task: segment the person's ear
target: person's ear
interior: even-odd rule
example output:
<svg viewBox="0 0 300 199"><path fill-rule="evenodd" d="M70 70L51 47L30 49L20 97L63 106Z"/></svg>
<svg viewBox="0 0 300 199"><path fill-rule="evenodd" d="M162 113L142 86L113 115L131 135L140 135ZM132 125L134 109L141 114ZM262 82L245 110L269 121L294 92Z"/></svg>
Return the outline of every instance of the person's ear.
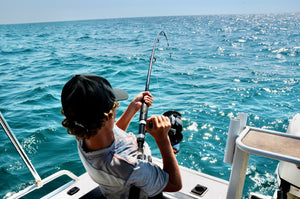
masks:
<svg viewBox="0 0 300 199"><path fill-rule="evenodd" d="M114 119L114 116L115 112L113 112L109 114L109 119Z"/></svg>

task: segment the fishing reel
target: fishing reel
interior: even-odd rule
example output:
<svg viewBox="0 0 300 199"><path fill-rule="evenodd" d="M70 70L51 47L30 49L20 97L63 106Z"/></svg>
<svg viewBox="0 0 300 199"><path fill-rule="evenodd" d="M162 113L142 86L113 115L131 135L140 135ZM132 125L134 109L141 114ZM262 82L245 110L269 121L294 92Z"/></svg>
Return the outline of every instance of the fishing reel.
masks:
<svg viewBox="0 0 300 199"><path fill-rule="evenodd" d="M179 151L180 149L180 142L182 141L183 137L182 133L183 127L181 118L181 114L176 111L168 111L162 114L170 119L171 127L168 133L169 139L170 139L173 150L173 151L176 155Z"/></svg>
<svg viewBox="0 0 300 199"><path fill-rule="evenodd" d="M174 154L175 154L179 153L180 147L180 142L182 141L183 137L182 133L183 127L183 126L180 113L176 111L168 111L162 114L170 119L171 127L168 133L168 134ZM150 128L152 128L151 126L153 125L151 121L150 123ZM137 137L138 142L139 141L139 137Z"/></svg>

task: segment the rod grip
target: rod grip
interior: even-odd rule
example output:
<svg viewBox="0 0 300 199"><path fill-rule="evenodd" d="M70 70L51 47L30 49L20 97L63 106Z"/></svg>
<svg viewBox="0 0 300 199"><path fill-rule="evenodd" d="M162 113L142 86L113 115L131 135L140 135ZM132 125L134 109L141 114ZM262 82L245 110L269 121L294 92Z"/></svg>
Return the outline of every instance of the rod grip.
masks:
<svg viewBox="0 0 300 199"><path fill-rule="evenodd" d="M144 102L142 102L142 104L140 112L140 123L141 125L141 121L145 121L146 123L148 110L148 105Z"/></svg>
<svg viewBox="0 0 300 199"><path fill-rule="evenodd" d="M137 141L139 150L142 150L145 138L146 127L146 123L148 110L148 106L143 100L140 112L139 128L139 132L137 137Z"/></svg>

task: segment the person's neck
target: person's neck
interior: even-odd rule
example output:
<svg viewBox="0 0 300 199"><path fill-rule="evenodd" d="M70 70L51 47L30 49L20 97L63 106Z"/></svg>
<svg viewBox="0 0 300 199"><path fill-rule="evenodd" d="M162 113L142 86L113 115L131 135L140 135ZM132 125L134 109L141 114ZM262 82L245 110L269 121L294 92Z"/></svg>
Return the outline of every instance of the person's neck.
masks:
<svg viewBox="0 0 300 199"><path fill-rule="evenodd" d="M108 128L108 125L106 125L99 130L98 130L97 134L88 139L85 139L84 141L87 151L93 151L103 149L109 147L113 143L114 139L114 135L113 130L112 128Z"/></svg>

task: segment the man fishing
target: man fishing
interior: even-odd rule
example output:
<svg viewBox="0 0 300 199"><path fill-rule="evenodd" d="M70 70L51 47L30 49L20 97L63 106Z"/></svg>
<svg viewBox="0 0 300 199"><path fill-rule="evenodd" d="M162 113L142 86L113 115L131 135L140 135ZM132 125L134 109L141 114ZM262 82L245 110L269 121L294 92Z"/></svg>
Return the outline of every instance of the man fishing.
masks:
<svg viewBox="0 0 300 199"><path fill-rule="evenodd" d="M75 75L72 79L67 82L63 88L61 96L62 108L62 113L66 117L61 124L66 127L69 134L76 136L79 155L85 168L93 180L98 183L101 190L104 196L109 199L134 198L150 198L160 194L162 191L173 192L180 190L182 186L181 177L178 164L173 152L168 133L171 126L169 118L165 116L152 116L146 120L146 130L154 139L161 153L163 164L163 168L158 167L151 162L151 153L146 144L143 154L145 158L139 159L139 153L135 137L133 134L125 132L134 116L141 108L143 100L150 107L153 101L153 97L148 91L142 92L133 99L121 117L115 123L116 115L116 110L119 105L118 101L128 99L127 93L120 89L113 89L110 84L105 78L95 75Z"/></svg>

